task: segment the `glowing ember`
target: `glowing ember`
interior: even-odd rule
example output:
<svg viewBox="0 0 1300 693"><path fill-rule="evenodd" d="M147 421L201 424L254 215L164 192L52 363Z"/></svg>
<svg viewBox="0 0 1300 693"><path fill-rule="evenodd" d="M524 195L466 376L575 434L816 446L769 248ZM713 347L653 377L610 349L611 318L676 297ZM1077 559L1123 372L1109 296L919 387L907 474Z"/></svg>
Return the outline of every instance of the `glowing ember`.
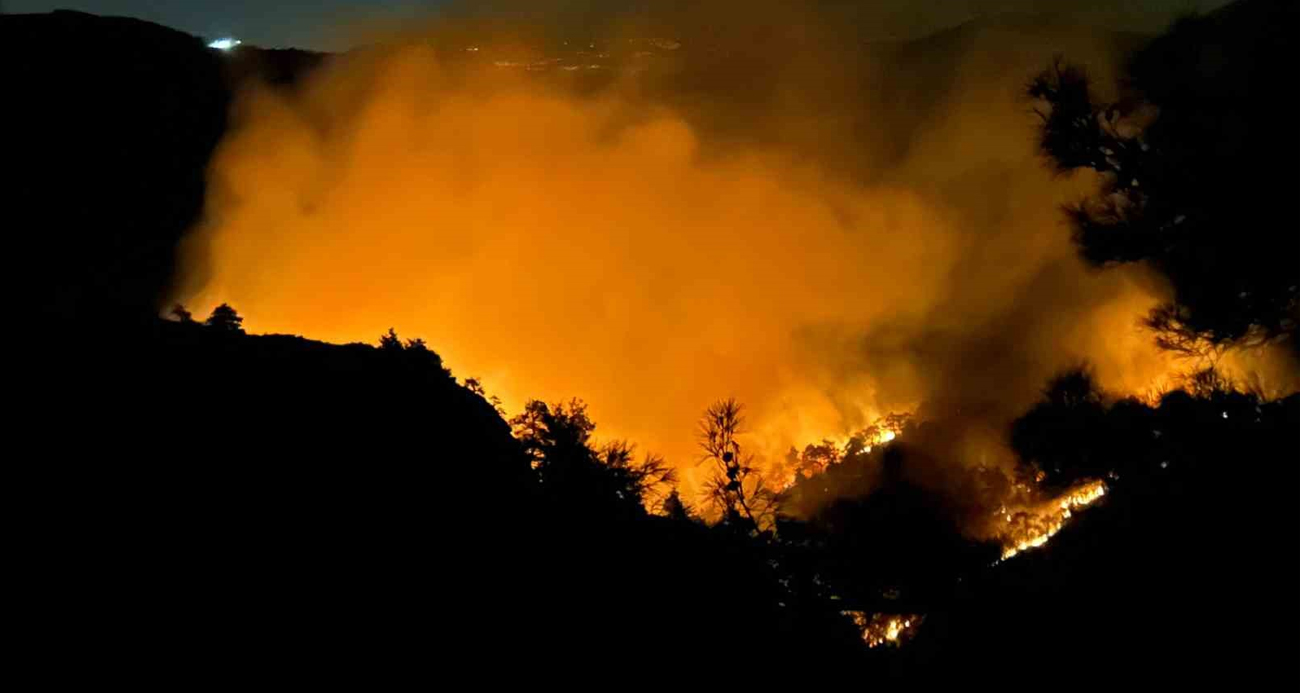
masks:
<svg viewBox="0 0 1300 693"><path fill-rule="evenodd" d="M861 611L842 611L842 615L850 617L861 632L864 643L870 648L886 645L896 646L913 637L924 619L923 615L868 614Z"/></svg>

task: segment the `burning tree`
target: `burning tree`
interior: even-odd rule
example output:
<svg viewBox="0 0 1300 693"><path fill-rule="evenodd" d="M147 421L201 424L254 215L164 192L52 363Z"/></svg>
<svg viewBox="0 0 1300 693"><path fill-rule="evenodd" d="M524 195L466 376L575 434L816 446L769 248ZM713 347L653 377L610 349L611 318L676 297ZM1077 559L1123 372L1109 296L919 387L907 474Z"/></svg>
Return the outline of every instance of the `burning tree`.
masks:
<svg viewBox="0 0 1300 693"><path fill-rule="evenodd" d="M844 451L832 441L824 438L819 444L807 444L801 453L792 447L787 455L786 463L789 468L795 470L805 478L810 478L824 472L832 466L839 463L844 455Z"/></svg>

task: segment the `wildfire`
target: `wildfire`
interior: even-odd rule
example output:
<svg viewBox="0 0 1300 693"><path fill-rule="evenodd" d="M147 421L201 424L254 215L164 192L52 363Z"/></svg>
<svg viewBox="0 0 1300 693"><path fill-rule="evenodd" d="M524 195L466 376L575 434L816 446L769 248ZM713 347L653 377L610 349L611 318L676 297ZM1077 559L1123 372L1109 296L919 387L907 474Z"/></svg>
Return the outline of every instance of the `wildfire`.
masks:
<svg viewBox="0 0 1300 693"><path fill-rule="evenodd" d="M878 419L871 425L843 438L827 437L822 439L820 443L809 444L801 451L791 448L785 458L774 460L764 471L770 484L781 492L787 491L802 479L812 478L858 455L868 455L878 448L896 440L911 422L912 413L892 413Z"/></svg>
<svg viewBox="0 0 1300 693"><path fill-rule="evenodd" d="M895 440L898 436L897 432L890 430L885 430L881 432L874 438L872 443L867 445L864 449L865 452L871 452L876 445L881 445Z"/></svg>
<svg viewBox="0 0 1300 693"><path fill-rule="evenodd" d="M868 614L861 611L844 611L840 613L850 618L861 632L863 641L870 649L884 645L896 646L913 637L924 619L923 615Z"/></svg>
<svg viewBox="0 0 1300 693"><path fill-rule="evenodd" d="M1004 507L998 511L1007 526L1002 534L1004 545L1002 560L1007 560L1025 551L1045 545L1064 525L1074 512L1089 506L1106 494L1106 487L1102 481L1092 481L1079 485L1057 498L1035 508L1021 510L1013 513Z"/></svg>
<svg viewBox="0 0 1300 693"><path fill-rule="evenodd" d="M1000 561L1009 559L1025 551L1045 545L1075 513L1094 504L1108 492L1102 481L1089 481L1078 484L1061 495L1045 501L1029 503L1014 509L1003 506L993 518L993 535L1001 539L1004 547ZM885 646L899 646L914 637L925 616L920 614L889 614L858 611L841 611L842 615L850 618L861 633L862 640L870 648ZM1021 493L1031 494L1035 492L1034 484L1029 481L1017 486Z"/></svg>

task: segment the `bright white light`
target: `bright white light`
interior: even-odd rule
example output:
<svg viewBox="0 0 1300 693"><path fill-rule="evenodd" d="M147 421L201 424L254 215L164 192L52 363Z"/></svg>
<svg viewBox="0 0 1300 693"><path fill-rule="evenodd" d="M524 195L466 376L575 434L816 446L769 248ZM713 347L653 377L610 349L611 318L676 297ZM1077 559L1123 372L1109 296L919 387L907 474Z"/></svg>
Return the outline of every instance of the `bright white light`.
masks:
<svg viewBox="0 0 1300 693"><path fill-rule="evenodd" d="M208 44L208 47L223 51L227 51L241 44L243 41L233 38L220 38Z"/></svg>

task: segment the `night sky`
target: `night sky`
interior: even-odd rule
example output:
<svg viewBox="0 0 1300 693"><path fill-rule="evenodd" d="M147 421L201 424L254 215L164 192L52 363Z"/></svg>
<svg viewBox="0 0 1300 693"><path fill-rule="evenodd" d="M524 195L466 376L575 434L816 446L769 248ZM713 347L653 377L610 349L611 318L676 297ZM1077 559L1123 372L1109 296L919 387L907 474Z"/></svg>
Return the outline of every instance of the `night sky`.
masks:
<svg viewBox="0 0 1300 693"><path fill-rule="evenodd" d="M301 47L333 50L347 47L352 41L341 28L365 23L401 20L433 13L452 0L77 0L6 0L1 4L8 12L44 12L60 8L75 9L98 14L138 17L206 37L235 36L249 43L270 47ZM1067 14L1078 21L1121 30L1159 31L1176 13L1207 9L1226 4L1226 0L926 0L877 0L864 3L872 8L867 13L880 35L873 38L914 36L945 28L980 16L1005 12L1054 12ZM629 0L609 0L608 4L633 6L646 3Z"/></svg>

